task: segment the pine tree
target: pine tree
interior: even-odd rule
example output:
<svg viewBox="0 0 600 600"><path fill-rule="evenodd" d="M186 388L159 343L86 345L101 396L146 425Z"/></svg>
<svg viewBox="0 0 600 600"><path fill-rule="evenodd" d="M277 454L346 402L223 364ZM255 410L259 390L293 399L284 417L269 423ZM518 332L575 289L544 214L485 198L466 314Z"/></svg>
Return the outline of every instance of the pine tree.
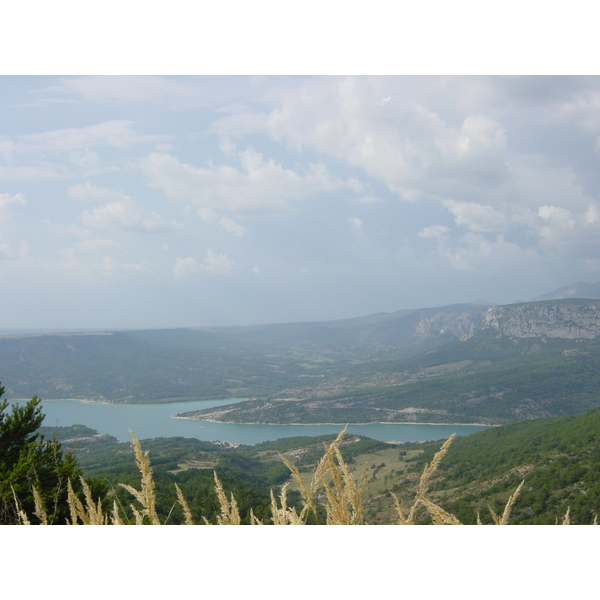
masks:
<svg viewBox="0 0 600 600"><path fill-rule="evenodd" d="M31 523L38 523L35 514L34 487L39 492L49 524L65 524L69 516L67 497L68 480L71 479L75 489L80 487L79 478L81 473L71 452L63 453L57 440L47 441L37 431L44 419L39 397L35 396L24 405L12 405L10 414L7 410L8 404L7 400L0 401L0 524L15 524L20 522L19 510L26 514ZM0 398L4 392L4 387L0 385Z"/></svg>

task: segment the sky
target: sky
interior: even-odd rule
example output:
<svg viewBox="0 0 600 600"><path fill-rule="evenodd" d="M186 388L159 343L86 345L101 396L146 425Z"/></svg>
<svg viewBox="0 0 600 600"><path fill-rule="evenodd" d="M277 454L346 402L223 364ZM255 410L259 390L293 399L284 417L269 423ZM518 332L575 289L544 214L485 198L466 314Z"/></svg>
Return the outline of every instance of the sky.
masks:
<svg viewBox="0 0 600 600"><path fill-rule="evenodd" d="M1 75L0 82L0 270L3 286L0 328L160 328L328 320L413 308L484 300L496 304L524 301L575 281L600 281L600 78L595 76L73 76Z"/></svg>

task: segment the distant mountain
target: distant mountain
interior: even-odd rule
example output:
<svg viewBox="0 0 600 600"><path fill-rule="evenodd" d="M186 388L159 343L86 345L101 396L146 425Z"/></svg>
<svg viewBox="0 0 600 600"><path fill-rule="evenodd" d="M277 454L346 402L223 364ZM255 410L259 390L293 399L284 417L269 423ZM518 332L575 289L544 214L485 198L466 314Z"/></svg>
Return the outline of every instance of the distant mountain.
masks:
<svg viewBox="0 0 600 600"><path fill-rule="evenodd" d="M141 403L212 398L267 396L312 378L320 378L349 364L358 364L419 354L469 336L483 321L488 307L465 304L434 308L407 310L338 321L197 329L181 329L0 336L0 379L10 398L26 398L36 394L44 398L87 398L122 403Z"/></svg>
<svg viewBox="0 0 600 600"><path fill-rule="evenodd" d="M489 328L498 332L502 335L515 338L555 338L579 340L588 339L594 339L600 335L600 302L594 299L578 298L570 298L560 301L550 300L532 303L525 303L493 307L489 309L481 329Z"/></svg>
<svg viewBox="0 0 600 600"><path fill-rule="evenodd" d="M274 350L295 356L299 353L322 353L333 359L366 361L418 354L430 349L468 337L481 325L488 309L488 305L476 304L456 304L439 307L403 310L391 313L380 313L356 318L319 322L308 322L252 326L207 328L202 330L232 342L256 348Z"/></svg>
<svg viewBox="0 0 600 600"><path fill-rule="evenodd" d="M491 307L468 304L410 310L337 321L203 329L178 329L0 337L0 379L9 398L86 398L122 403L142 403L215 398L257 398L216 414L202 413L197 417L236 422L289 423L435 422L498 424L518 420L574 414L600 406L600 300L571 298Z"/></svg>
<svg viewBox="0 0 600 600"><path fill-rule="evenodd" d="M544 295L532 299L531 302L534 302L548 300L557 300L571 298L600 298L600 281L595 283L577 282L557 289Z"/></svg>
<svg viewBox="0 0 600 600"><path fill-rule="evenodd" d="M471 423L498 424L513 421L574 414L600 406L600 300L584 299L567 299L489 308L484 322L471 335L410 357L356 364L322 374L322 378L283 390L266 401L257 400L189 415L194 418L233 422L290 423L359 423L372 422Z"/></svg>

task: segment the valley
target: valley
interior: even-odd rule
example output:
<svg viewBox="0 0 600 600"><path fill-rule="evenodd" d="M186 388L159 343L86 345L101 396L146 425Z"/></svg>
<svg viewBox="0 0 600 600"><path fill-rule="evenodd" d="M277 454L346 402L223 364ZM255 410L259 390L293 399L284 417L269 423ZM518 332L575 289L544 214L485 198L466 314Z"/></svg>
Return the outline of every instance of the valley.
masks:
<svg viewBox="0 0 600 600"><path fill-rule="evenodd" d="M574 414L600 406L600 299L569 298L491 307L480 305L455 305L328 322L199 329L120 331L89 334L67 334L6 336L0 338L0 375L9 398L26 398L36 394L45 399L79 398L125 404L181 402L236 397L251 398L248 402L223 408L178 412L181 417L233 423L451 423L497 425L513 421Z"/></svg>

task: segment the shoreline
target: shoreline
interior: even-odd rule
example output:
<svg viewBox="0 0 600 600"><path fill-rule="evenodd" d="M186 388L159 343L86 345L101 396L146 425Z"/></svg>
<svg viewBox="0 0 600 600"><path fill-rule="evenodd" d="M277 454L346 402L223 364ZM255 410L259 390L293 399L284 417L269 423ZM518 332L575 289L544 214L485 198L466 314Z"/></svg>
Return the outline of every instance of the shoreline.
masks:
<svg viewBox="0 0 600 600"><path fill-rule="evenodd" d="M244 422L224 421L213 419L204 419L193 417L186 417L174 414L171 418L203 421L208 422L228 424L239 425L261 425L304 426L344 426L386 425L426 425L449 426L463 426L486 427L498 427L500 424L493 425L481 423L442 423L420 422L381 422L353 423L347 422L339 423L323 423L319 422L303 423L276 423L254 422Z"/></svg>
<svg viewBox="0 0 600 600"><path fill-rule="evenodd" d="M209 418L186 417L175 414L169 418L202 421L208 422L237 425L298 426L340 426L393 425L419 425L452 426L495 427L501 426L503 424L469 423L458 423L454 422L450 423L405 421L401 422L378 422L378 421L354 423L346 422L320 422L298 423L276 423L254 422L239 422L213 419ZM133 403L111 402L106 400L82 398L59 398L41 399L45 402L62 401L74 401L88 404L95 403L100 403L105 405L138 406L147 406L166 405L179 403L195 402L199 400L149 403ZM8 402L28 402L30 399L12 398ZM240 399L228 398L216 400L238 400L238 402L233 402L230 404L238 404ZM243 399L241 402L246 401L251 399Z"/></svg>

